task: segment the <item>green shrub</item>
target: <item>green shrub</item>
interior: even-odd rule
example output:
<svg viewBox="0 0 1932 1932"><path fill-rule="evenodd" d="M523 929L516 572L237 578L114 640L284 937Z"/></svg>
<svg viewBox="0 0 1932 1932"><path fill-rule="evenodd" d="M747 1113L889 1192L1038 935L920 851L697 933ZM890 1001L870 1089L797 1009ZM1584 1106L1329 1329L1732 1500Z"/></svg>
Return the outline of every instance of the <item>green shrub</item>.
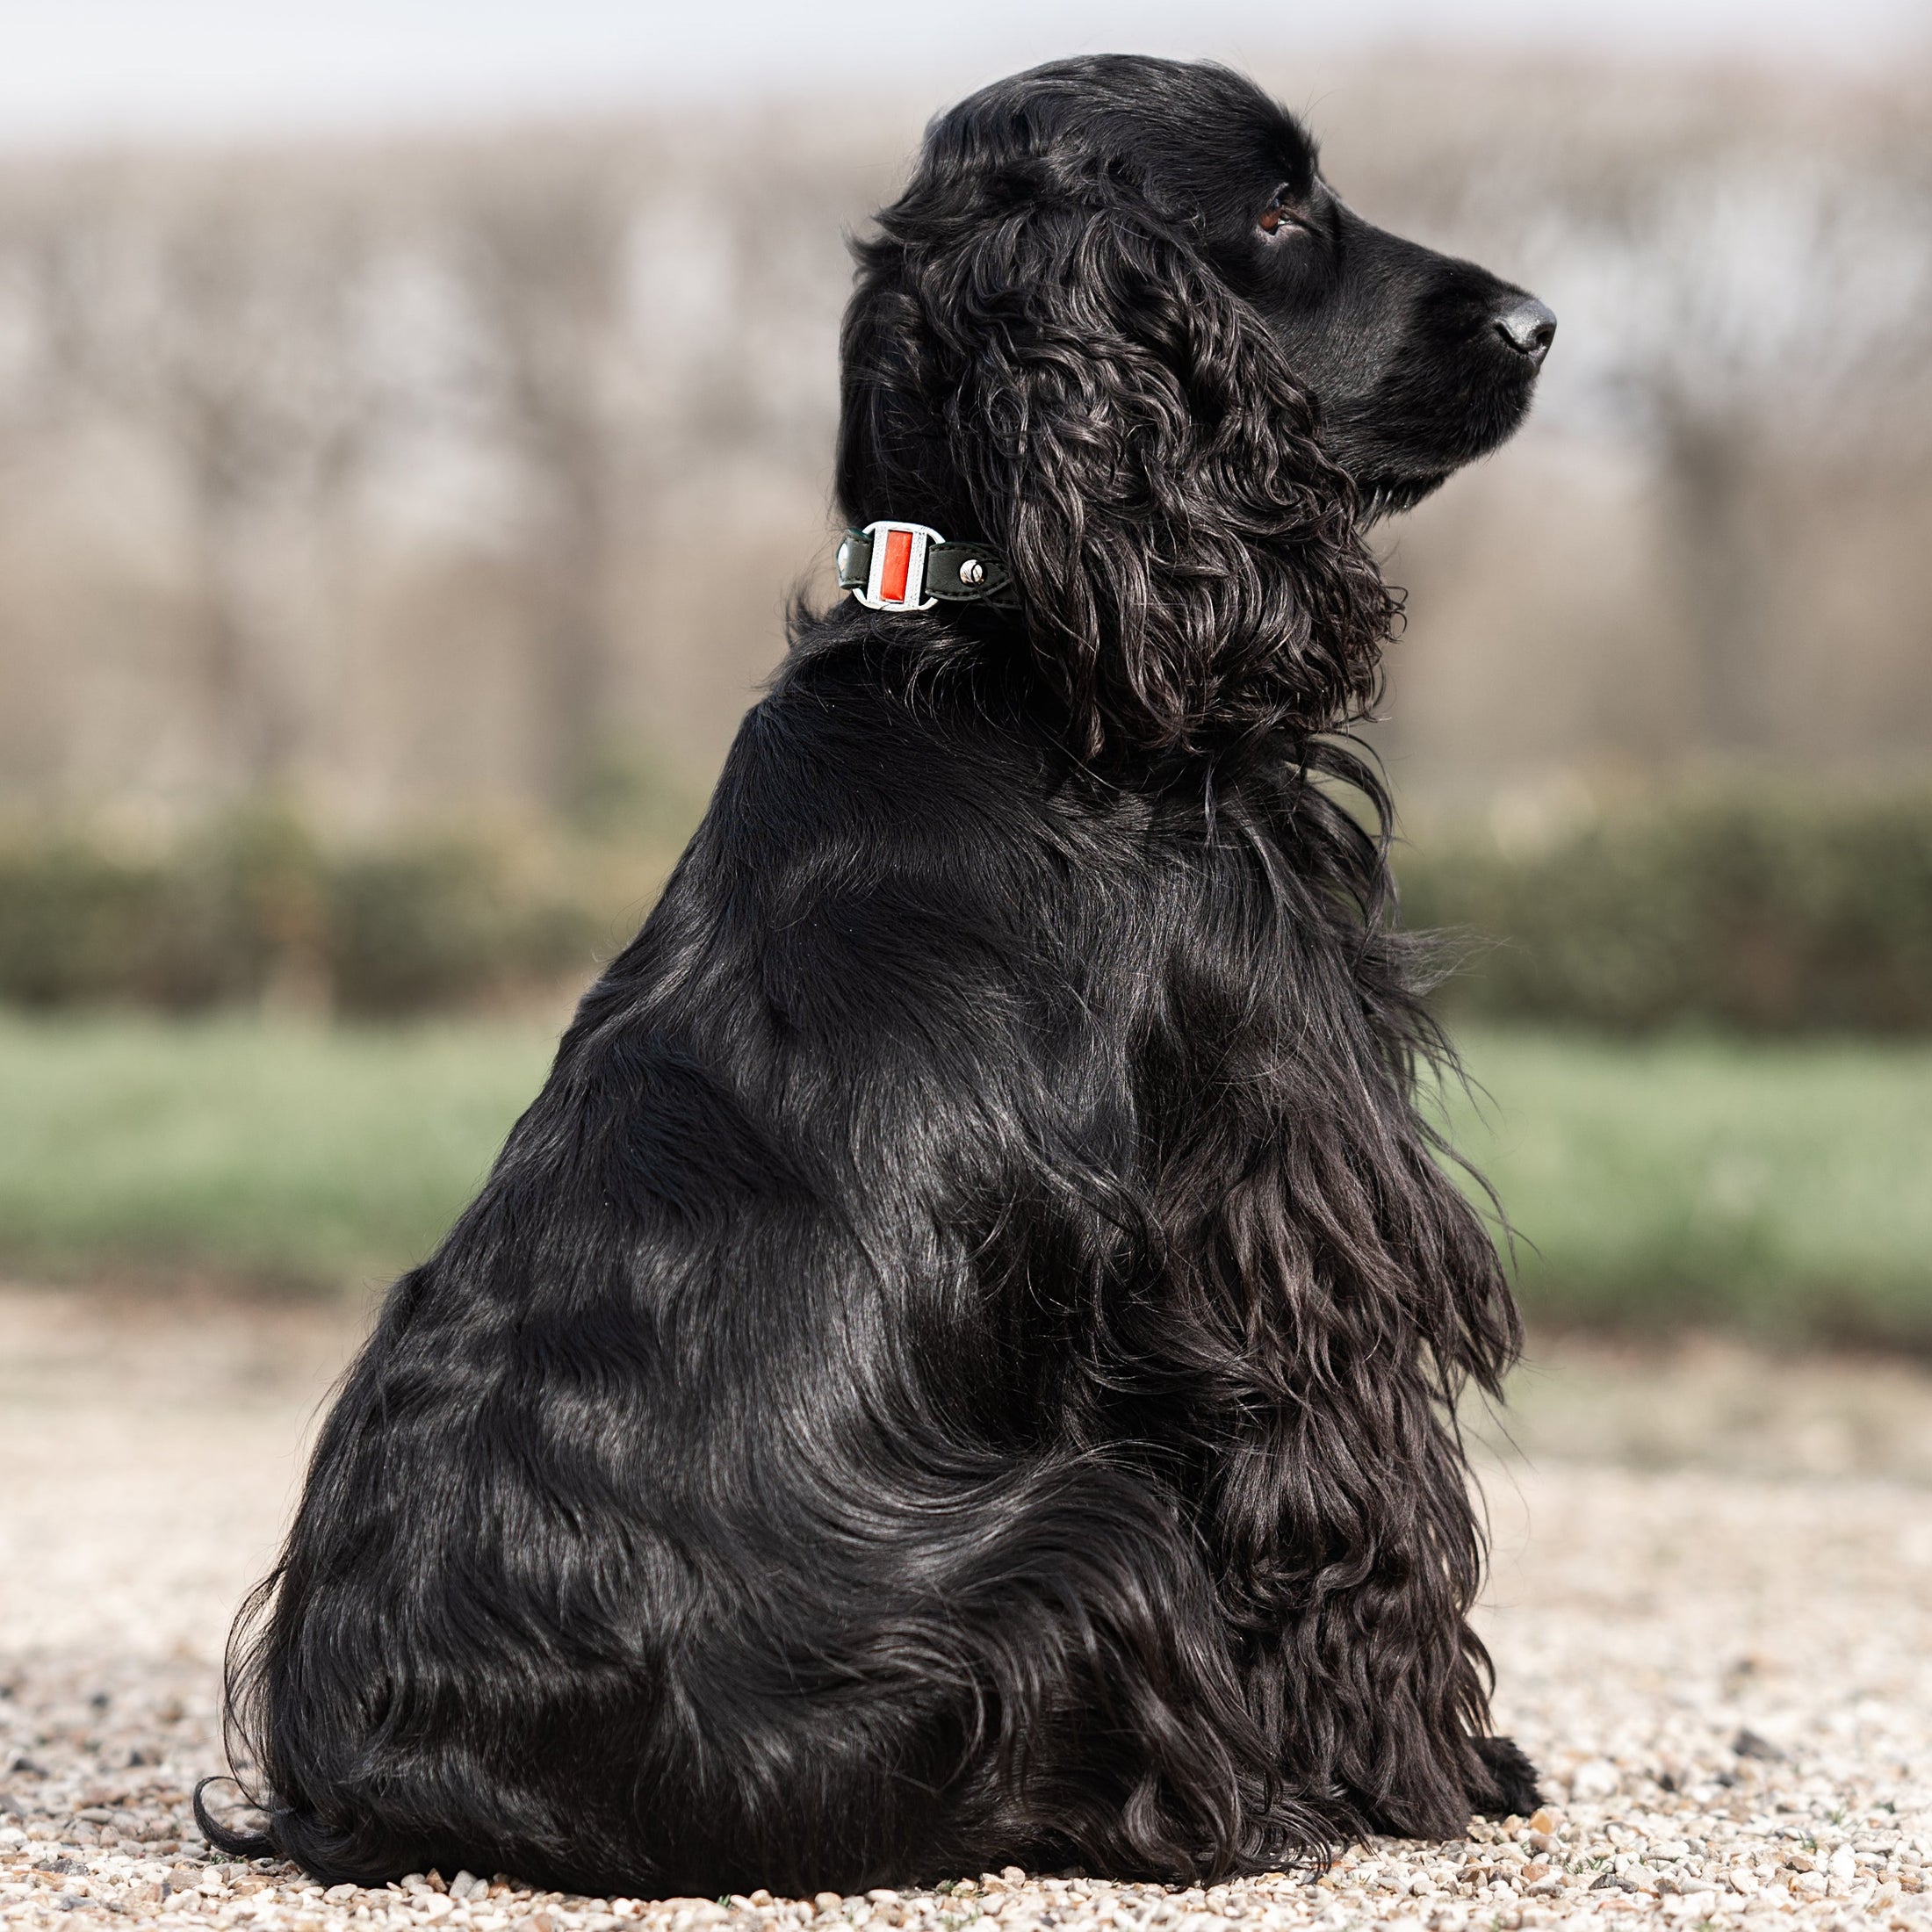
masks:
<svg viewBox="0 0 1932 1932"><path fill-rule="evenodd" d="M391 1014L469 1003L519 983L538 983L595 965L596 921L585 907L551 903L519 888L500 854L474 843L454 842L364 854L342 864L330 881L331 970L336 1000L347 1012Z"/></svg>
<svg viewBox="0 0 1932 1932"><path fill-rule="evenodd" d="M1691 1021L1765 1033L1834 1030L1896 1033L1932 1031L1932 793L1840 798L1753 793L1688 795L1588 822L1525 849L1469 830L1426 833L1397 856L1407 924L1461 931L1476 942L1442 997L1449 1011L1637 1030Z"/></svg>
<svg viewBox="0 0 1932 1932"><path fill-rule="evenodd" d="M356 847L331 846L289 811L257 805L154 850L134 850L68 827L0 833L0 1002L40 1008L119 1004L192 1010L254 1003L382 1016L476 1004L589 973L630 934L681 840L689 811L619 773L587 801L582 823L549 832L415 833ZM1629 1032L1689 1022L1758 1032L1932 1032L1932 792L1834 798L1791 791L1685 794L1590 820L1529 845L1453 825L1424 832L1396 855L1406 923L1468 935L1467 961L1441 994L1451 1013L1574 1023Z"/></svg>
<svg viewBox="0 0 1932 1932"><path fill-rule="evenodd" d="M116 857L68 834L0 850L0 993L15 1003L45 1006L123 997L129 990L142 936L157 931L164 918L166 880L159 866Z"/></svg>
<svg viewBox="0 0 1932 1932"><path fill-rule="evenodd" d="M248 1004L379 1016L471 1005L589 976L636 923L668 857L661 849L616 852L495 833L418 834L366 847L329 848L292 811L256 806L201 828L158 850L133 851L71 828L0 834L0 1003L38 1008L126 1005L184 1012Z"/></svg>

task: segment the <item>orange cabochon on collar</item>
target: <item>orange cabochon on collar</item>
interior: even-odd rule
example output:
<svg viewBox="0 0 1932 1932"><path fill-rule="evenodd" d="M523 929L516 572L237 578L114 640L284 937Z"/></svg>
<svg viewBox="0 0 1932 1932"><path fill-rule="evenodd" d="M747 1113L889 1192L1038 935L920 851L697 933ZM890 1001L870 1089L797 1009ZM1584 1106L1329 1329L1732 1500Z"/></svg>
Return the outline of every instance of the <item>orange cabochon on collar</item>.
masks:
<svg viewBox="0 0 1932 1932"><path fill-rule="evenodd" d="M894 529L886 533L886 551L877 594L884 600L900 600L905 597L912 546L912 534L906 530Z"/></svg>

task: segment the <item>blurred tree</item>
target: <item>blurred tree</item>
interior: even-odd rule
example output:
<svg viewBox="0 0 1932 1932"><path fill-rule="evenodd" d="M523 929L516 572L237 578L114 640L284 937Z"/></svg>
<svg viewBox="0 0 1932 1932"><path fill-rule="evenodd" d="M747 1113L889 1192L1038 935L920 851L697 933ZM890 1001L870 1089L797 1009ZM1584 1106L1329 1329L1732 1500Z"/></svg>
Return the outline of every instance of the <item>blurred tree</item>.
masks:
<svg viewBox="0 0 1932 1932"><path fill-rule="evenodd" d="M1776 740L1764 698L1763 643L1784 557L1803 551L1790 494L1776 487L1796 468L1827 489L1853 471L1924 460L1932 435L1911 399L1924 395L1932 353L1932 180L1885 148L1799 159L1755 141L1719 145L1701 166L1633 185L1604 230L1588 236L1613 300L1613 349L1603 374L1659 454L1667 552L1677 576L1690 644L1699 738L1718 751L1765 750ZM1794 506L1799 520L1813 513L1810 490Z"/></svg>
<svg viewBox="0 0 1932 1932"><path fill-rule="evenodd" d="M840 242L901 177L911 126L804 104L795 108L245 154L11 161L0 173L0 785L18 795L146 793L181 803L278 786L388 810L494 794L609 812L612 772L708 764L777 644L787 580L821 551L847 256ZM1400 536L1436 573L1416 603L1420 635L1453 603L1467 615L1433 707L1402 706L1405 742L1491 786L1525 737L1526 700L1542 703L1548 758L1808 752L1823 699L1847 755L1916 756L1932 707L1924 649L1932 560L1892 534L1932 492L1932 125L1913 86L1417 60L1380 59L1317 106L1338 183L1369 216L1481 256L1554 300L1563 327L1532 434L1486 477L1462 479ZM1552 626L1591 640L1609 671L1544 647Z"/></svg>
<svg viewBox="0 0 1932 1932"><path fill-rule="evenodd" d="M835 393L825 331L811 322L838 314L847 272L839 234L842 202L826 182L795 198L792 219L772 220L764 155L617 137L554 140L534 154L522 143L464 171L443 213L472 334L467 386L486 441L509 453L522 482L521 547L538 662L542 739L537 768L547 797L566 804L612 754L612 688L621 653L612 581L622 555L658 539L657 510L678 487L747 456L803 488L826 464Z"/></svg>
<svg viewBox="0 0 1932 1932"><path fill-rule="evenodd" d="M230 789L256 790L290 780L319 722L303 688L304 622L314 623L318 591L342 578L340 553L297 585L289 583L290 553L339 530L378 412L356 311L370 251L367 230L355 205L285 192L286 182L214 177L162 188L102 174L87 194L54 198L12 259L28 271L47 361L78 407L137 430L163 461L177 493L192 605L193 660L213 768Z"/></svg>
<svg viewBox="0 0 1932 1932"><path fill-rule="evenodd" d="M625 172L602 153L570 150L514 162L471 177L447 213L462 291L470 306L475 354L471 373L487 429L509 451L525 480L523 548L538 651L541 782L553 801L566 797L594 755L605 723L612 658L611 566L623 521L624 442L633 410L634 370L626 326L626 251L633 205Z"/></svg>
<svg viewBox="0 0 1932 1932"><path fill-rule="evenodd" d="M1460 199L1459 220L1490 249L1528 255L1527 277L1563 292L1562 380L1573 425L1634 436L1647 447L1657 474L1662 559L1675 578L1687 645L1693 747L1734 753L1771 749L1779 730L1767 696L1766 643L1792 567L1809 567L1806 528L1858 475L1922 476L1932 459L1932 132L1912 90L1880 91L1855 102L1745 72L1656 77L1641 97L1578 101L1579 74L1536 114L1489 122L1484 149L1435 177Z"/></svg>
<svg viewBox="0 0 1932 1932"><path fill-rule="evenodd" d="M68 206L55 206L45 191L44 177L37 174L7 183L11 191L0 203L0 464L18 463L43 450L47 438L70 428L84 331L81 262L89 225L73 219L74 189L59 199Z"/></svg>

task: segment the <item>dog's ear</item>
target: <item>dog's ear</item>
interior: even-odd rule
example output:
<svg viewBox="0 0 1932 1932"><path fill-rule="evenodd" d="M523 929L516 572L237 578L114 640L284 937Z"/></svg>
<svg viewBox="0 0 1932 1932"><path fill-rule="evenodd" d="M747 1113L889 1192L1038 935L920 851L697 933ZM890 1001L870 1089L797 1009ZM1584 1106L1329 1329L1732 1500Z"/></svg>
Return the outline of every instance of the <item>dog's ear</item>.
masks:
<svg viewBox="0 0 1932 1932"><path fill-rule="evenodd" d="M1086 755L1180 753L1283 724L1319 732L1359 714L1371 699L1397 605L1361 539L1352 486L1317 445L1314 408L1257 313L1230 290L1187 238L1128 188L1105 178L1013 198L1003 219L982 219L927 259L923 320L939 336L925 374L941 380L948 455L983 534L1011 563L1034 650L1064 703L1077 746Z"/></svg>

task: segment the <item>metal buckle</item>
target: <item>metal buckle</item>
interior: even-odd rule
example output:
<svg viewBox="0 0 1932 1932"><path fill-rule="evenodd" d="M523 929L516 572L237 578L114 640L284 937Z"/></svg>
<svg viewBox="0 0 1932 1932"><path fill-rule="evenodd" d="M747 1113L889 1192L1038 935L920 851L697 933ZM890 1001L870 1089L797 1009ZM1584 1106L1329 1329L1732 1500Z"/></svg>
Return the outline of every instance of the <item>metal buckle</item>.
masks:
<svg viewBox="0 0 1932 1932"><path fill-rule="evenodd" d="M865 608L886 611L921 611L935 607L938 599L926 595L927 558L931 547L944 541L940 533L926 525L881 519L866 526L863 533L873 539L867 585L851 593Z"/></svg>

